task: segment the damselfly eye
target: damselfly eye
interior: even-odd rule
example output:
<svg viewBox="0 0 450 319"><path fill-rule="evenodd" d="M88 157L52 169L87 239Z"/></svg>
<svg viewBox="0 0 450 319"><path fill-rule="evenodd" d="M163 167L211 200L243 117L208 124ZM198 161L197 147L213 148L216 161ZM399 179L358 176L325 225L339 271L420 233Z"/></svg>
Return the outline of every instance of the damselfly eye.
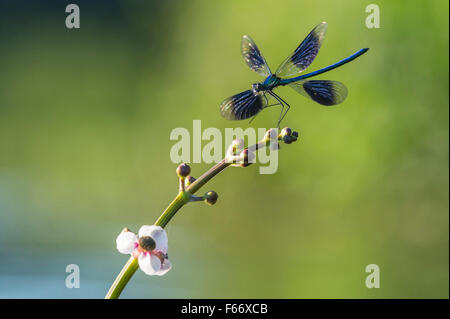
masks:
<svg viewBox="0 0 450 319"><path fill-rule="evenodd" d="M259 92L261 89L261 84L259 83L254 83L252 86L252 90L254 94L255 92L255 94Z"/></svg>

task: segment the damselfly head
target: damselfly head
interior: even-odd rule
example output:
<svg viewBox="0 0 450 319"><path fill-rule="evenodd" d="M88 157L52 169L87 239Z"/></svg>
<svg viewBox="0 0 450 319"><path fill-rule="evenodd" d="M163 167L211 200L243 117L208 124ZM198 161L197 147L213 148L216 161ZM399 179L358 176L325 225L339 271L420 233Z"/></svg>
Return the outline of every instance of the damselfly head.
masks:
<svg viewBox="0 0 450 319"><path fill-rule="evenodd" d="M263 88L262 84L260 83L256 83L252 84L252 91L254 94L258 94Z"/></svg>

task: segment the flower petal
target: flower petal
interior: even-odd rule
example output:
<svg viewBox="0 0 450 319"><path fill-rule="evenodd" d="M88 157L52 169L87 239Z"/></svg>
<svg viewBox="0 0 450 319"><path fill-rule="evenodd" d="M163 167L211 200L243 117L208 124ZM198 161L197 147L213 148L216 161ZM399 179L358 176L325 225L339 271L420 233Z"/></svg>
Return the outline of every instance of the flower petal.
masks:
<svg viewBox="0 0 450 319"><path fill-rule="evenodd" d="M166 254L167 254L168 250L168 239L166 231L161 227L159 226L154 225L148 226L150 225L145 225L140 228L139 233L139 237L148 236L152 237L154 240L156 244L155 250L159 250Z"/></svg>
<svg viewBox="0 0 450 319"><path fill-rule="evenodd" d="M172 264L171 263L168 259L164 259L163 264L161 266L160 270L155 273L156 275L161 276L165 274L172 268Z"/></svg>
<svg viewBox="0 0 450 319"><path fill-rule="evenodd" d="M128 231L122 231L118 236L116 240L116 246L119 252L123 254L130 254L134 251L135 247L135 244L138 240L137 236L132 232Z"/></svg>
<svg viewBox="0 0 450 319"><path fill-rule="evenodd" d="M139 237L150 236L151 236L152 230L156 229L159 226L151 225L143 225L139 230L138 235Z"/></svg>
<svg viewBox="0 0 450 319"><path fill-rule="evenodd" d="M156 256L150 253L141 253L141 254L138 259L138 262L140 267L142 271L148 275L156 275L156 272L160 270L161 268L161 264L160 259Z"/></svg>

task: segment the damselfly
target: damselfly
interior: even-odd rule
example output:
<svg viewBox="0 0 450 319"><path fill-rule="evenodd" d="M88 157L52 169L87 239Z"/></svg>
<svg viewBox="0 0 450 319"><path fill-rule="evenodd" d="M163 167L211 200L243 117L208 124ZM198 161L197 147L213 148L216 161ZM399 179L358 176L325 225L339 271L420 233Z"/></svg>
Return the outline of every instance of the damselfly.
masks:
<svg viewBox="0 0 450 319"><path fill-rule="evenodd" d="M252 70L266 78L263 82L253 84L251 89L225 99L220 106L221 115L230 120L241 120L256 116L263 109L270 106L281 105L281 111L277 124L278 128L291 106L279 96L272 91L275 87L288 85L302 95L322 105L329 106L338 104L344 101L347 95L347 87L340 82L328 80L305 80L311 77L324 73L343 65L353 60L368 51L368 48L361 49L348 57L336 63L308 74L292 77L306 69L313 61L317 55L325 36L327 26L327 22L322 22L314 28L292 54L278 67L274 75L253 40L247 35L243 36L241 44L241 52L247 64ZM277 100L275 104L269 105L270 95Z"/></svg>

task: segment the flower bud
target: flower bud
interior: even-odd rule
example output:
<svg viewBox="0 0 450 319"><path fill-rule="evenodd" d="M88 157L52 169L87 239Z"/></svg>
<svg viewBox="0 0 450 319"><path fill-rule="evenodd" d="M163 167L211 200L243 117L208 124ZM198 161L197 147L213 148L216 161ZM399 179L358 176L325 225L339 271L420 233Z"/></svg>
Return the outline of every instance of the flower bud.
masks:
<svg viewBox="0 0 450 319"><path fill-rule="evenodd" d="M181 178L183 178L189 175L191 170L190 169L189 165L183 163L179 165L176 170L177 175Z"/></svg>
<svg viewBox="0 0 450 319"><path fill-rule="evenodd" d="M292 134L292 136L296 136L294 137L298 138L298 132L297 131L293 131Z"/></svg>
<svg viewBox="0 0 450 319"><path fill-rule="evenodd" d="M254 157L255 157L254 154L247 149L244 149L240 154L241 159L240 166L242 167L246 167L253 163Z"/></svg>
<svg viewBox="0 0 450 319"><path fill-rule="evenodd" d="M243 139L235 139L234 141L233 139L231 146L232 146L232 150L233 154L235 154L243 149L244 145L244 143Z"/></svg>
<svg viewBox="0 0 450 319"><path fill-rule="evenodd" d="M287 136L291 136L292 134L292 129L288 127L286 127L282 129L281 134L282 137Z"/></svg>
<svg viewBox="0 0 450 319"><path fill-rule="evenodd" d="M293 140L292 140L291 136L285 135L283 137L283 142L287 144L291 144Z"/></svg>
<svg viewBox="0 0 450 319"><path fill-rule="evenodd" d="M144 236L139 238L139 246L146 251L151 251L155 249L156 245L156 244L153 238L149 236Z"/></svg>
<svg viewBox="0 0 450 319"><path fill-rule="evenodd" d="M213 191L209 191L204 195L204 199L207 204L210 205L214 205L216 202L218 198L218 194L217 193Z"/></svg>
<svg viewBox="0 0 450 319"><path fill-rule="evenodd" d="M185 181L185 185L187 186L193 183L193 181L194 183L196 179L192 176L187 176Z"/></svg>
<svg viewBox="0 0 450 319"><path fill-rule="evenodd" d="M269 130L265 133L264 138L265 141L270 141L272 137L273 138L275 139L277 136L277 130L275 129L271 129Z"/></svg>

